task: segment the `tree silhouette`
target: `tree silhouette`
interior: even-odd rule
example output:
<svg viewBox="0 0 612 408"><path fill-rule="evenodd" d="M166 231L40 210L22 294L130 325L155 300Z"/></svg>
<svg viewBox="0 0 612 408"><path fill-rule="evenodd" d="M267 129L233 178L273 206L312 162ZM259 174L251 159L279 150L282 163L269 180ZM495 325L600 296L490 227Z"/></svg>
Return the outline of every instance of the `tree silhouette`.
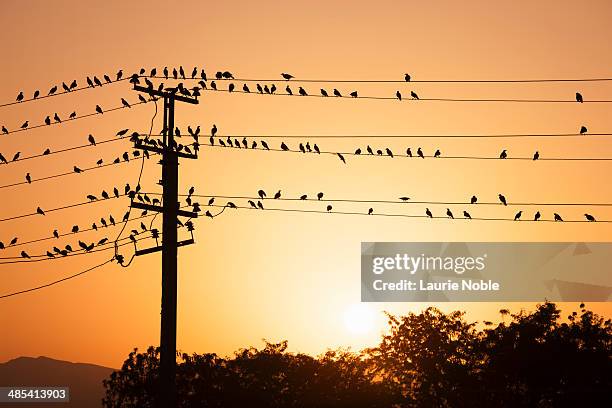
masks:
<svg viewBox="0 0 612 408"><path fill-rule="evenodd" d="M345 407L401 408L406 407L555 407L606 406L612 399L612 323L581 306L580 313L574 311L562 322L556 304L545 302L530 313L523 311L514 315L505 309L502 315L512 320L480 329L477 323L467 323L462 312L444 313L433 307L418 314L410 313L405 316L389 316L389 330L377 346L358 353L342 350L331 350L317 357L287 351L288 342L266 343L262 350L252 347L239 350L231 357L223 358L213 354L177 354L177 385L180 407L280 407L310 408ZM103 382L107 392L102 404L107 408L153 407L157 391L158 349L151 347L145 352L132 351L121 368Z"/></svg>

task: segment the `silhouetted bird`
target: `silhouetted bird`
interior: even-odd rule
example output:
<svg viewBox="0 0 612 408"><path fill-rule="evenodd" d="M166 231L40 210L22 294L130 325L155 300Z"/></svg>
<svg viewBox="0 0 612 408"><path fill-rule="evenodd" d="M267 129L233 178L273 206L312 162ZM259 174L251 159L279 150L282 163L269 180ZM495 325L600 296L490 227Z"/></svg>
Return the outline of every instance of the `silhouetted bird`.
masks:
<svg viewBox="0 0 612 408"><path fill-rule="evenodd" d="M341 153L337 153L338 156L341 161L346 164L345 158L344 157Z"/></svg>
<svg viewBox="0 0 612 408"><path fill-rule="evenodd" d="M498 194L498 197L501 203L505 206L507 205L507 202L505 196L501 194Z"/></svg>
<svg viewBox="0 0 612 408"><path fill-rule="evenodd" d="M338 97L342 97L342 94L336 89L334 89L333 92L334 96Z"/></svg>
<svg viewBox="0 0 612 408"><path fill-rule="evenodd" d="M40 91L39 90L35 90L34 94L33 95L33 99L37 99L39 97L40 93Z"/></svg>
<svg viewBox="0 0 612 408"><path fill-rule="evenodd" d="M368 215L371 215L373 212L373 208L369 208L368 213Z"/></svg>
<svg viewBox="0 0 612 408"><path fill-rule="evenodd" d="M99 78L96 77L98 76L94 76L93 80L96 85L101 86L102 86L102 83Z"/></svg>
<svg viewBox="0 0 612 408"><path fill-rule="evenodd" d="M114 226L115 225L115 221L112 215L109 215L109 219L110 223Z"/></svg>
<svg viewBox="0 0 612 408"><path fill-rule="evenodd" d="M264 199L266 196L266 194L264 190L260 189L259 191L258 189L258 194L261 199Z"/></svg>
<svg viewBox="0 0 612 408"><path fill-rule="evenodd" d="M328 97L328 94L326 90L321 88L321 95L325 97Z"/></svg>
<svg viewBox="0 0 612 408"><path fill-rule="evenodd" d="M450 209L448 207L447 210L446 214L449 218L454 219L454 217Z"/></svg>
<svg viewBox="0 0 612 408"><path fill-rule="evenodd" d="M89 194L91 195L87 195L87 199L91 201L96 201L97 199L97 197L93 195Z"/></svg>
<svg viewBox="0 0 612 408"><path fill-rule="evenodd" d="M43 215L45 215L45 212L40 208L42 207L37 207L37 210L36 210L38 214Z"/></svg>
<svg viewBox="0 0 612 408"><path fill-rule="evenodd" d="M55 122L60 123L61 123L61 120L58 114L56 113L55 112L54 117Z"/></svg>
<svg viewBox="0 0 612 408"><path fill-rule="evenodd" d="M281 144L281 149L284 151L289 151L289 149L287 145L283 142Z"/></svg>
<svg viewBox="0 0 612 408"><path fill-rule="evenodd" d="M102 219L101 217L100 222L104 227L107 227L107 223L105 219L103 217Z"/></svg>
<svg viewBox="0 0 612 408"><path fill-rule="evenodd" d="M2 131L4 134L8 134L9 133L8 129L4 126L2 126Z"/></svg>
<svg viewBox="0 0 612 408"><path fill-rule="evenodd" d="M410 198L405 196L401 197L399 197L400 200L405 202L409 200L410 200Z"/></svg>
<svg viewBox="0 0 612 408"><path fill-rule="evenodd" d="M399 90L397 92L396 90L396 95L397 99L401 101L402 100L402 96Z"/></svg>
<svg viewBox="0 0 612 408"><path fill-rule="evenodd" d="M25 129L29 126L29 122L27 121L26 121L21 125L21 129Z"/></svg>
<svg viewBox="0 0 612 408"><path fill-rule="evenodd" d="M587 220L591 222L592 222L596 221L595 217L589 214L585 213L584 215Z"/></svg>
<svg viewBox="0 0 612 408"><path fill-rule="evenodd" d="M55 238L59 238L59 234L57 230L55 230L53 231L53 235Z"/></svg>
<svg viewBox="0 0 612 408"><path fill-rule="evenodd" d="M426 207L426 212L425 212L427 217L432 218L433 218L432 212L427 208Z"/></svg>
<svg viewBox="0 0 612 408"><path fill-rule="evenodd" d="M307 199L307 195L305 194L301 196L300 195L300 200L305 200Z"/></svg>
<svg viewBox="0 0 612 408"><path fill-rule="evenodd" d="M420 147L417 150L417 155L422 158L424 158L424 155Z"/></svg>
<svg viewBox="0 0 612 408"><path fill-rule="evenodd" d="M439 158L441 154L440 150L436 150L434 154L434 158Z"/></svg>
<svg viewBox="0 0 612 408"><path fill-rule="evenodd" d="M222 77L225 79L235 79L232 73L228 71L224 71L222 74Z"/></svg>
<svg viewBox="0 0 612 408"><path fill-rule="evenodd" d="M299 94L302 96L306 96L308 95L306 91L301 87L299 87Z"/></svg>
<svg viewBox="0 0 612 408"><path fill-rule="evenodd" d="M266 141L262 140L261 139L261 143L263 147L267 150L270 150L268 145Z"/></svg>
<svg viewBox="0 0 612 408"><path fill-rule="evenodd" d="M300 143L299 146L300 151L303 153L307 152L306 151L304 146L303 143Z"/></svg>
<svg viewBox="0 0 612 408"><path fill-rule="evenodd" d="M105 199L109 199L110 198L108 193L104 190L101 192L101 196Z"/></svg>
<svg viewBox="0 0 612 408"><path fill-rule="evenodd" d="M274 195L274 199L279 199L281 196L281 190L280 190Z"/></svg>
<svg viewBox="0 0 612 408"><path fill-rule="evenodd" d="M108 75L104 74L103 76L104 80L108 83L112 83L112 81Z"/></svg>
<svg viewBox="0 0 612 408"><path fill-rule="evenodd" d="M124 107L131 108L131 105L123 98L121 98L122 105L123 105Z"/></svg>
<svg viewBox="0 0 612 408"><path fill-rule="evenodd" d="M260 84L257 83L256 85L257 91L261 94L263 94L263 89Z"/></svg>
<svg viewBox="0 0 612 408"><path fill-rule="evenodd" d="M289 80L295 77L290 74L286 73L281 73L281 75L285 80Z"/></svg>
<svg viewBox="0 0 612 408"><path fill-rule="evenodd" d="M23 92L20 92L17 97L16 99L18 103L19 102L23 101L24 97Z"/></svg>
<svg viewBox="0 0 612 408"><path fill-rule="evenodd" d="M359 147L354 153L356 155L360 155L362 151L361 150Z"/></svg>
<svg viewBox="0 0 612 408"><path fill-rule="evenodd" d="M25 178L28 184L31 184L32 180L30 174L31 173L27 173Z"/></svg>
<svg viewBox="0 0 612 408"><path fill-rule="evenodd" d="M49 90L48 95L52 95L56 93L58 89L58 87L56 86L54 86Z"/></svg>
<svg viewBox="0 0 612 408"><path fill-rule="evenodd" d="M95 139L92 134L89 134L88 139L88 140L90 144L90 145L94 145L95 146L96 144Z"/></svg>
<svg viewBox="0 0 612 408"><path fill-rule="evenodd" d="M82 170L76 166L74 166L73 169L74 172L77 173L81 173L84 171Z"/></svg>
<svg viewBox="0 0 612 408"><path fill-rule="evenodd" d="M16 161L18 160L20 156L20 152L18 151L13 157L12 161Z"/></svg>
<svg viewBox="0 0 612 408"><path fill-rule="evenodd" d="M350 93L350 96L354 98L357 98L358 96L358 92L356 91L354 91Z"/></svg>
<svg viewBox="0 0 612 408"><path fill-rule="evenodd" d="M332 205L327 205L326 209L327 209L328 212L331 212L332 210Z"/></svg>
<svg viewBox="0 0 612 408"><path fill-rule="evenodd" d="M276 84L272 84L272 86L270 88L270 93L273 94L274 94L277 89L275 85Z"/></svg>
<svg viewBox="0 0 612 408"><path fill-rule="evenodd" d="M507 157L507 152L504 148L500 154L499 158L502 159L506 159Z"/></svg>
<svg viewBox="0 0 612 408"><path fill-rule="evenodd" d="M263 210L264 208L262 203L260 202L262 201L258 201L257 204L258 208Z"/></svg>
<svg viewBox="0 0 612 408"><path fill-rule="evenodd" d="M562 217L557 213L554 213L554 221L563 221Z"/></svg>
<svg viewBox="0 0 612 408"><path fill-rule="evenodd" d="M534 161L539 159L540 156L538 151L537 150L534 154L533 159Z"/></svg>
<svg viewBox="0 0 612 408"><path fill-rule="evenodd" d="M235 87L236 86L232 83L230 83L228 89L228 90L230 93L234 91Z"/></svg>
<svg viewBox="0 0 612 408"><path fill-rule="evenodd" d="M79 228L78 225L74 225L71 230L72 233L77 233L79 232Z"/></svg>
<svg viewBox="0 0 612 408"><path fill-rule="evenodd" d="M115 186L113 189L114 196L118 198L119 196L119 191Z"/></svg>
<svg viewBox="0 0 612 408"><path fill-rule="evenodd" d="M318 146L316 145L318 144L314 144L313 149L314 147L314 151L318 154L320 154L320 150Z"/></svg>
<svg viewBox="0 0 612 408"><path fill-rule="evenodd" d="M254 201L250 200L248 200L248 202L251 206L252 207L256 209L257 209L257 207Z"/></svg>
<svg viewBox="0 0 612 408"><path fill-rule="evenodd" d="M411 149L412 148L407 148L406 152L406 156L409 157L413 157L413 155Z"/></svg>
<svg viewBox="0 0 612 408"><path fill-rule="evenodd" d="M324 194L323 192L319 192L317 195L317 199L320 201L323 198Z"/></svg>
<svg viewBox="0 0 612 408"><path fill-rule="evenodd" d="M471 198L471 204L476 204L477 202L477 198L474 194Z"/></svg>
<svg viewBox="0 0 612 408"><path fill-rule="evenodd" d="M410 75L406 73L404 78L405 80L405 82L410 82L411 78L411 76Z"/></svg>
<svg viewBox="0 0 612 408"><path fill-rule="evenodd" d="M579 93L577 92L575 96L576 97L576 101L580 103L583 103L583 96Z"/></svg>
<svg viewBox="0 0 612 408"><path fill-rule="evenodd" d="M23 258L30 259L30 257L25 251L21 251L21 257Z"/></svg>
<svg viewBox="0 0 612 408"><path fill-rule="evenodd" d="M412 99L418 100L419 98L419 96L413 91L411 91L411 95Z"/></svg>
<svg viewBox="0 0 612 408"><path fill-rule="evenodd" d="M126 135L129 130L130 129L123 129L119 131L115 134L119 137L122 137Z"/></svg>
<svg viewBox="0 0 612 408"><path fill-rule="evenodd" d="M103 112L102 108L98 105L97 104L95 109L98 114L102 114Z"/></svg>
<svg viewBox="0 0 612 408"><path fill-rule="evenodd" d="M7 163L8 163L8 162L4 156L0 153L0 162Z"/></svg>
<svg viewBox="0 0 612 408"><path fill-rule="evenodd" d="M18 240L18 238L16 237L14 238L10 241L9 246L12 246L16 244Z"/></svg>
<svg viewBox="0 0 612 408"><path fill-rule="evenodd" d="M212 199L211 197L208 201L208 204L206 205L210 206L214 203L215 199L213 196Z"/></svg>
<svg viewBox="0 0 612 408"><path fill-rule="evenodd" d="M64 82L62 82L62 88L63 88L65 92L70 92L70 89L68 85Z"/></svg>
<svg viewBox="0 0 612 408"><path fill-rule="evenodd" d="M470 214L466 211L463 211L463 214L465 218L470 219L472 218Z"/></svg>
<svg viewBox="0 0 612 408"><path fill-rule="evenodd" d="M77 115L76 112L77 111L74 111L69 115L69 119L75 119Z"/></svg>
<svg viewBox="0 0 612 408"><path fill-rule="evenodd" d="M287 94L292 95L293 95L293 93L290 87L288 86L287 85L286 90Z"/></svg>
<svg viewBox="0 0 612 408"><path fill-rule="evenodd" d="M5 248L5 247L4 243L0 241L0 250L6 249Z"/></svg>
<svg viewBox="0 0 612 408"><path fill-rule="evenodd" d="M367 152L371 155L373 155L374 154L372 148L368 145L366 148Z"/></svg>
<svg viewBox="0 0 612 408"><path fill-rule="evenodd" d="M522 211L520 211L515 215L514 220L516 221L520 219L522 215Z"/></svg>
<svg viewBox="0 0 612 408"><path fill-rule="evenodd" d="M581 126L580 130L580 134L584 134L587 133L588 129L585 126Z"/></svg>
<svg viewBox="0 0 612 408"><path fill-rule="evenodd" d="M377 152L378 155L381 156L383 155L383 153L381 149L378 149Z"/></svg>

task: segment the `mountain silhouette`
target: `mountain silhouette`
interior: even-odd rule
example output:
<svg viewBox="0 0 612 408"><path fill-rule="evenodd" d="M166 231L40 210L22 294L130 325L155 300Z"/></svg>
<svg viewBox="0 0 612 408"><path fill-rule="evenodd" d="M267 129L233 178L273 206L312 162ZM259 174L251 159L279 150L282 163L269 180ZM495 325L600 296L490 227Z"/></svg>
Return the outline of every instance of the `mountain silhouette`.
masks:
<svg viewBox="0 0 612 408"><path fill-rule="evenodd" d="M70 390L70 403L36 403L36 407L57 406L76 408L95 407L101 407L104 390L102 381L112 373L115 369L92 364L68 362L41 356L36 358L32 357L20 357L0 364L0 386L68 386ZM16 403L14 404L1 404L3 408L16 407L23 408L29 404L25 403Z"/></svg>

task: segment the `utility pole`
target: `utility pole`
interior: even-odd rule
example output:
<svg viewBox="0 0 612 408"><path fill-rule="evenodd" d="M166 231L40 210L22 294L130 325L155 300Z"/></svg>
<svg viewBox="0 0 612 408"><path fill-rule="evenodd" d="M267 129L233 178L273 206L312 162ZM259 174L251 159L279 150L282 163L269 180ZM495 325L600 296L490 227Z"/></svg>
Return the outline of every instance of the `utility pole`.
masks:
<svg viewBox="0 0 612 408"><path fill-rule="evenodd" d="M134 148L155 152L161 154L162 178L159 183L163 188L163 198L161 206L132 202L130 207L151 211L161 212L163 217L162 245L142 250L136 250L136 256L162 251L162 286L161 309L159 393L155 405L160 408L172 408L177 406L176 375L176 338L177 316L177 247L194 243L193 234L193 227L188 225L188 229L191 233L191 239L179 242L177 235L177 221L179 216L193 218L197 217L197 212L185 211L179 209L180 204L178 200L178 157L197 159L197 148L194 154L182 152L174 138L174 110L176 101L198 104L198 99L178 94L176 89L168 90L155 90L152 86L146 87L135 85L134 90L148 94L151 98L159 97L164 99L164 109L163 142L150 145L148 140L137 139ZM153 236L158 236L156 230Z"/></svg>

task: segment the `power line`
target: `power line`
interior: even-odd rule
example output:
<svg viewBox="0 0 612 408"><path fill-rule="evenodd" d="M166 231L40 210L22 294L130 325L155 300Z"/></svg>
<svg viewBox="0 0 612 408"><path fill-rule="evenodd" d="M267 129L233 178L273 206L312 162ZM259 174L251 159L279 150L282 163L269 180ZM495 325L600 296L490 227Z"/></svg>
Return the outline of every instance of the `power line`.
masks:
<svg viewBox="0 0 612 408"><path fill-rule="evenodd" d="M29 241L19 242L13 245L6 247L8 249L14 247L21 246L44 241L51 240L55 240L62 237L71 236L82 233L96 230L98 229L91 227L93 228L81 229L77 232L69 232L61 234L58 234L58 238L51 236L34 239ZM156 216L153 214L146 214L134 218L130 218L126 221L117 221L114 226L113 224L102 228L108 228L113 227L120 224L125 224L131 221L147 218Z"/></svg>
<svg viewBox="0 0 612 408"><path fill-rule="evenodd" d="M83 173L87 171L98 169L110 166L117 165L125 163L129 163L130 161L139 160L144 160L147 158L144 156L137 159L133 159L129 161L124 161L114 162L86 168L80 169ZM54 175L42 177L37 179L31 179L31 183L52 179L69 175L76 174L81 174L74 171L63 173ZM27 184L31 184L26 181L21 182L13 183L12 184L0 185L0 189L12 187ZM150 155L156 155L159 153L153 153Z"/></svg>
<svg viewBox="0 0 612 408"><path fill-rule="evenodd" d="M20 157L18 160L12 161L7 162L9 163L4 163L4 165L23 161L36 158L45 157L55 154L59 154L71 151L89 147L94 147L89 142L88 144L72 146L67 148L51 151L48 153L43 153L24 157ZM95 146L102 144L110 143L119 141L130 140L127 138L114 138L110 139L97 141Z"/></svg>
<svg viewBox="0 0 612 408"><path fill-rule="evenodd" d="M121 105L116 107L104 110L102 114L95 112L77 116L73 118L64 119L60 122L55 121L48 124L42 123L37 125L29 126L26 128L21 128L9 131L5 133L7 135L31 130L39 128L68 123L76 120L94 116L102 116L107 113L124 109L128 108L128 106ZM146 103L151 101L139 101L137 102L131 103L129 108Z"/></svg>
<svg viewBox="0 0 612 408"><path fill-rule="evenodd" d="M347 134L343 135L318 135L314 134L308 135L268 135L264 134L256 135L244 135L218 134L215 136L221 139L226 137L237 138L255 138L266 139L275 138L298 139L323 139L327 138L334 139L350 138L348 139L359 138L386 139L389 138L415 138L419 139L434 138L529 138L562 137L576 137L585 138L591 136L612 136L612 133L560 133L538 134L462 134L430 135L418 135L414 134L410 135L351 135ZM164 136L160 134L150 135L153 136ZM203 137L209 137L212 135L203 135Z"/></svg>
<svg viewBox="0 0 612 408"><path fill-rule="evenodd" d="M489 99L475 98L403 98L399 101L397 97L369 96L361 96L353 97L349 95L335 96L326 96L314 94L300 95L284 93L276 93L270 94L255 92L248 92L236 89L230 92L229 89L210 89L206 88L201 90L212 92L219 92L238 93L254 95L281 96L310 97L314 97L332 99L358 99L381 100L393 100L401 102L419 102L423 101L436 102L482 102L486 103L491 102L535 103L572 103L577 104L577 100L555 99L509 99L493 98ZM612 103L612 100L584 100L583 103Z"/></svg>
<svg viewBox="0 0 612 408"><path fill-rule="evenodd" d="M434 219L458 221L497 221L522 222L533 222L538 223L542 222L561 223L588 223L592 221L584 220L572 220L556 221L552 219L526 220L528 219L515 220L511 218L487 218L483 217L463 218L453 218L441 216L434 216L430 217L426 215L395 214L383 213L378 213L374 212L371 214L364 212L328 211L316 210L289 209L285 208L264 208L263 211L296 212L301 213L331 214L373 216L394 217L406 218L425 219ZM261 211L263 210L250 207L236 206L235 209L241 209ZM612 223L612 220L597 220L596 223ZM209 207L215 207L222 208L223 206L214 204Z"/></svg>
<svg viewBox="0 0 612 408"><path fill-rule="evenodd" d="M94 249L87 251L81 248L74 251L70 252L65 255L55 254L54 257L50 257L45 254L37 255L31 255L30 258L16 257L4 257L0 258L0 265L22 263L28 263L63 259L68 258L73 256L86 255L98 252L102 252L113 249L115 244L112 240L103 244L98 246ZM118 247L128 245L129 245L133 242L126 242L118 245ZM152 237L145 237L134 240L137 241L147 239ZM119 241L124 241L130 239L128 236Z"/></svg>
<svg viewBox="0 0 612 408"><path fill-rule="evenodd" d="M382 200L360 199L335 199L323 198L319 200L318 198L291 198L281 197L277 199L271 198L266 198L261 202L285 201L314 202L336 202L359 203L369 203L392 204L402 205L421 204L444 205L466 205L474 207L481 205L489 205L500 206L503 204L499 201L493 202L479 202L472 204L471 202L451 201L415 201L411 199L404 201L400 199L396 200ZM566 202L552 203L520 202L512 202L508 201L506 206L594 206L611 207L612 203L570 203ZM243 199L260 200L261 198L257 196L240 196L212 195L192 194L191 197L206 198L235 199ZM147 192L148 195L160 195L159 193L155 193ZM186 197L186 194L179 194L180 197Z"/></svg>
<svg viewBox="0 0 612 408"><path fill-rule="evenodd" d="M0 299L14 296L34 291L49 287L54 285L77 277L85 274L103 266L113 261L115 259L114 257L102 263L87 269L83 271L49 283L39 286L19 291L10 293L4 295L0 295Z"/></svg>
<svg viewBox="0 0 612 408"><path fill-rule="evenodd" d="M276 82L285 84L296 83L368 83L401 83L405 84L418 83L544 83L567 82L601 82L612 81L612 78L604 77L602 78L567 78L519 79L446 79L420 80L411 78L410 81L400 80L366 79L307 79L293 78L288 81L282 78L268 79L253 79L243 78L227 79L207 78L208 82L212 80L226 82L233 80L239 82ZM142 75L145 77L157 79L161 79L174 80L174 77L154 76ZM198 77L192 78L188 77L184 78L179 77L175 80L202 80Z"/></svg>
<svg viewBox="0 0 612 408"><path fill-rule="evenodd" d="M4 103L0 104L0 108L9 106L16 105L32 101L41 100L61 95L69 94L88 89L93 89L101 87L104 85L108 85L123 81L131 79L130 77L126 77L118 80L111 80L111 82L106 82L101 86L86 86L78 87L69 91L64 91L53 93L55 94L39 96L35 98L24 98L23 100Z"/></svg>
<svg viewBox="0 0 612 408"><path fill-rule="evenodd" d="M500 160L498 161L508 160L538 161L612 161L612 157L594 158L575 158L553 157L548 158L540 156L537 160L534 160L533 157L508 157L502 160L500 157L482 156L449 156L441 155L437 157L433 155L427 155L425 153L423 158L431 158L436 160L445 159L483 160ZM254 149L243 148L239 148L217 145L203 144L199 147L212 147L228 149L234 151L259 151L263 152L267 151L296 153L312 155L317 155L314 152L304 153L299 150L288 149L288 150L272 148L266 149L258 148ZM342 152L326 151L320 150L320 154L328 154L337 156L339 154L346 156L373 157L392 159L385 151L381 154L374 154L347 152ZM409 156L405 154L394 154L393 157L399 157L417 160L422 160L420 156Z"/></svg>
<svg viewBox="0 0 612 408"><path fill-rule="evenodd" d="M48 213L77 207L91 204L96 203L100 203L105 201L112 200L118 198L126 197L126 194L121 194L118 196L111 196L107 199L99 199L86 201L54 208L48 209L43 209L45 213ZM0 219L0 222L11 221L11 220L20 219L32 216L38 216L42 215L36 212L32 213L28 213L10 217Z"/></svg>

